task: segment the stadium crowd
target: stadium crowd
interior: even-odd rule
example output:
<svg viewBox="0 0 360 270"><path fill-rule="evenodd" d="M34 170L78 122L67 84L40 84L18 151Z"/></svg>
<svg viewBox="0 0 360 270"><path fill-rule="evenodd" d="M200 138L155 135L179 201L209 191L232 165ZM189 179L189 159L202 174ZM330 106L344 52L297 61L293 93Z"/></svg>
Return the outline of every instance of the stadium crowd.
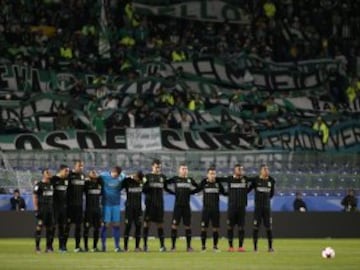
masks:
<svg viewBox="0 0 360 270"><path fill-rule="evenodd" d="M88 112L94 131L102 132L105 128L124 127L141 127L158 126L174 128L192 129L194 124L186 111L206 111L219 104L227 106L230 111L239 112L250 106L251 113L266 112L269 116L255 124L246 120L239 124L235 120L222 123L225 129L216 131L225 132L233 131L248 134L256 139L257 128L267 129L272 128L284 119L287 126L296 125L296 120L289 113L274 102L274 93L260 92L253 86L249 92L237 88L224 102L220 93L216 92L211 96L205 97L196 93L193 89L184 90L174 89L174 78L167 78L166 83L154 93L143 95L112 95L112 85L102 85L102 75L117 76L129 81L138 79L141 75L136 68L148 59L158 58L165 62L173 62L189 60L204 56L212 56L228 60L241 53L256 55L266 60L278 62L296 62L304 60L329 58L337 60L340 64L339 70L329 75L328 92L336 110L351 103L357 108L360 92L359 70L357 60L360 56L360 46L359 37L355 34L360 32L360 21L356 11L360 9L358 1L332 1L328 0L316 1L269 0L257 1L227 1L239 6L250 14L251 24L234 24L227 22L218 23L159 16L150 16L137 13L131 1L105 1L103 14L100 1L78 0L59 1L55 0L12 1L4 0L0 2L0 60L2 64L15 64L49 70L97 74L97 78L93 81L93 85L106 92L101 99L86 92L87 85L79 80L69 92L75 101L60 110L54 121L54 129L84 128L74 115L72 109L76 108ZM112 116L106 118L102 112L108 109L114 109ZM174 114L174 107L183 109L183 113ZM106 25L101 23L102 14L107 17ZM16 99L16 94L1 98ZM109 44L102 44L101 39L107 39ZM154 74L161 78L162 74ZM86 102L78 102L79 98Z"/></svg>

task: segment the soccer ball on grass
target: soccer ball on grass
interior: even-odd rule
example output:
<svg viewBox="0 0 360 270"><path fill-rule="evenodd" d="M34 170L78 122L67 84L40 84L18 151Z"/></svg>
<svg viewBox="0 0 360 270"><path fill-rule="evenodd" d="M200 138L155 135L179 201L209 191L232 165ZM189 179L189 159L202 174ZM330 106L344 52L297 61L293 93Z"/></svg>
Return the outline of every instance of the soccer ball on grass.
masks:
<svg viewBox="0 0 360 270"><path fill-rule="evenodd" d="M330 247L326 247L326 248L322 250L321 254L323 258L330 259L335 257L335 253L334 249Z"/></svg>

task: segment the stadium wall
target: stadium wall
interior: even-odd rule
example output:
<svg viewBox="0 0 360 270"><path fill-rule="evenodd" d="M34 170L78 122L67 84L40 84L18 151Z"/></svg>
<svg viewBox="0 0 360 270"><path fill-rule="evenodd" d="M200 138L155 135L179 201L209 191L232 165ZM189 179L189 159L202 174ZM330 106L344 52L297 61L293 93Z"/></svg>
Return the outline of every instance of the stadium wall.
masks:
<svg viewBox="0 0 360 270"><path fill-rule="evenodd" d="M309 212L305 213L287 212L273 212L273 226L275 238L322 238L326 237L341 238L360 238L360 233L359 227L360 221L360 212L349 213L343 212ZM32 211L19 212L3 211L0 214L0 237L5 238L16 237L33 237L35 226L35 218ZM200 236L200 224L201 212L194 212L192 219L193 236ZM249 212L247 216L246 225L246 237L251 237L252 227L251 221L252 221L253 212ZM165 231L167 236L169 236L172 217L172 212L166 212L165 217ZM220 235L226 237L226 213L221 213L221 226ZM150 234L156 236L156 226L152 226ZM179 236L183 235L183 229L180 225ZM264 230L262 227L261 232L264 236Z"/></svg>

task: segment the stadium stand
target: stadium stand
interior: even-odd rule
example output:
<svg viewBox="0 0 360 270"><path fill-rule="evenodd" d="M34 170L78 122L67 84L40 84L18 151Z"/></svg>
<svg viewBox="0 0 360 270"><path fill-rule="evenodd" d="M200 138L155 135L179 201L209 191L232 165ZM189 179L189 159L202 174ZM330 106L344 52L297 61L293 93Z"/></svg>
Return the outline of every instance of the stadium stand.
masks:
<svg viewBox="0 0 360 270"><path fill-rule="evenodd" d="M359 150L360 76L360 40L356 33L360 33L360 21L356 11L360 9L358 1L294 1L290 0L256 1L198 1L200 13L183 14L176 12L178 5L189 11L195 1L125 1L53 0L13 1L5 0L0 2L0 131L3 135L0 143L3 150L1 185L9 189L20 186L27 190L29 186L28 181L46 160L53 160L52 168L65 159L62 153L51 152L43 159L36 152L17 156L6 144L19 134L45 134L56 131L83 130L106 136L113 130L131 127L160 127L164 130L186 130L199 134L203 132L212 136L236 134L237 145L232 149L221 147L216 150L259 150L280 151L284 161L279 167L275 161L273 173L279 180L278 196L291 194L299 190L313 194L342 196L348 187L359 189L359 160L356 154ZM312 127L318 116L323 118L330 131L329 141L323 145L317 133ZM200 174L205 165L191 156L190 161L196 163L190 168ZM224 11L233 10L234 17L224 18L214 12L218 6ZM160 14L157 8L166 5L174 8L170 14ZM111 153L99 153L95 151L91 155L111 161ZM259 162L253 162L248 169L254 175ZM219 164L219 173L227 174L229 167ZM96 158L92 166L103 169ZM135 165L129 164L126 169L133 170ZM173 160L168 169L173 169L175 165ZM252 152L255 157L262 152Z"/></svg>

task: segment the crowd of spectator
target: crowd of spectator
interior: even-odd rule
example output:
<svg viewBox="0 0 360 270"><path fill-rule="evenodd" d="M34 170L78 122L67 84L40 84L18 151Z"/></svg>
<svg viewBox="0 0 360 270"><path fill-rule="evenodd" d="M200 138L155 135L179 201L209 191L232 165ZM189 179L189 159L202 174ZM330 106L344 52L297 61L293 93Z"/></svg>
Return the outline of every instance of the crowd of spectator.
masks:
<svg viewBox="0 0 360 270"><path fill-rule="evenodd" d="M133 6L132 1L110 0L105 1L104 13L107 19L106 25L101 24L101 9L100 1L81 0L41 0L21 1L1 0L0 5L0 61L4 64L16 64L51 70L60 70L77 73L90 73L99 75L100 81L102 74L122 76L129 81L142 75L136 72L137 65L142 62L157 57L163 61L176 62L203 56L214 56L227 60L241 53L255 54L266 60L281 62L295 62L303 60L329 58L339 60L342 66L338 75L352 83L344 83L339 90L339 78L329 79L330 91L336 102L341 97L346 102L356 103L360 94L360 84L357 75L357 59L360 55L360 18L357 13L360 8L360 1L344 0L299 1L291 0L282 0L234 1L250 15L251 23L246 25L227 22L218 23L169 17L143 15L138 13ZM187 130L193 128L193 120L185 111L204 111L220 104L225 105L233 112L241 112L245 106L252 105L252 111L266 111L269 116L260 123L266 128L272 128L278 121L278 115L283 116L290 124L295 119L288 118L286 114L274 101L274 96L264 96L255 90L245 93L234 89L234 94L223 104L219 92L207 97L201 96L192 91L181 91L172 88L174 84L170 78L168 86L164 85L155 92L129 98L124 96L112 96L110 86L106 86L106 98L100 101L97 97L86 96L84 83L79 81L69 93L75 100L65 108L60 109L55 119L55 128L60 129L72 127L83 128L73 116L71 110L77 108L84 111L90 116L92 128L100 132L107 128L119 127L152 126L156 125ZM240 126L230 121L227 125L226 131L256 132L246 120ZM109 40L105 50L99 47L103 39ZM109 117L104 117L104 111L110 110L115 112ZM87 104L78 102L79 97L85 97ZM120 108L125 109L123 113L116 111ZM175 106L184 110L174 111Z"/></svg>

